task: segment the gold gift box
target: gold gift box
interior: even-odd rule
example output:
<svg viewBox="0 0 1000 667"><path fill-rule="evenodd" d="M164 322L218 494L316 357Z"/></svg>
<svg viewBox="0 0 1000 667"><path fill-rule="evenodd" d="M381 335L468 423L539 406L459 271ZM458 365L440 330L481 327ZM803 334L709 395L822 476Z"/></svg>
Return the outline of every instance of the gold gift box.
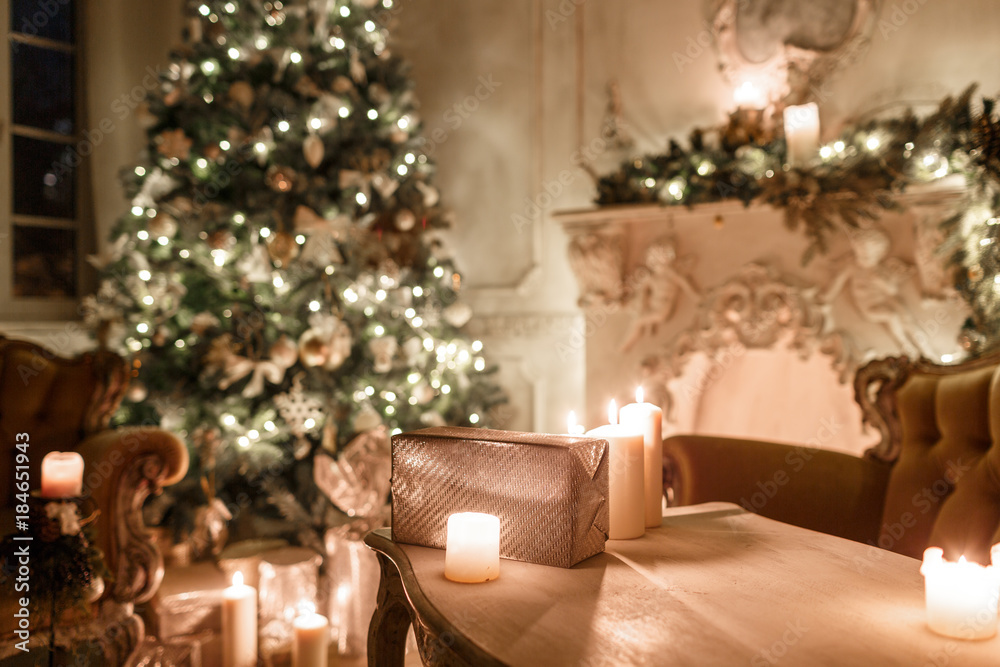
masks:
<svg viewBox="0 0 1000 667"><path fill-rule="evenodd" d="M604 550L608 532L608 485L609 447L606 440L586 437L563 436L458 427L436 427L395 435L392 439L392 539L397 542L445 549L447 517L456 512L485 512L500 518L500 555L505 558L566 568Z"/></svg>

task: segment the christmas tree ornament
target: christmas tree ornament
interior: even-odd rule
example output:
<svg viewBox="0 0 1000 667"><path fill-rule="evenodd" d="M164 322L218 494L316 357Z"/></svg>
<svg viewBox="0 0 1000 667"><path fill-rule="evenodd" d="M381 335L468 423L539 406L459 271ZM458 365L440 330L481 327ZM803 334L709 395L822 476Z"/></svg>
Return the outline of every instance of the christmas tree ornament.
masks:
<svg viewBox="0 0 1000 667"><path fill-rule="evenodd" d="M287 267L298 255L300 251L299 245L292 234L284 231L270 233L267 243L268 252L272 260L280 266Z"/></svg>
<svg viewBox="0 0 1000 667"><path fill-rule="evenodd" d="M281 193L286 193L290 192L295 188L297 176L296 172L289 167L273 165L266 171L265 181L270 188L275 191Z"/></svg>
<svg viewBox="0 0 1000 667"><path fill-rule="evenodd" d="M305 139L303 143L303 154L308 165L314 169L320 166L323 160L325 152L325 147L322 139L315 134L309 134Z"/></svg>
<svg viewBox="0 0 1000 667"><path fill-rule="evenodd" d="M177 128L172 130L166 130L161 133L156 140L157 150L160 154L167 158L182 160L188 160L192 144L192 140L186 136L185 131L181 128Z"/></svg>
<svg viewBox="0 0 1000 667"><path fill-rule="evenodd" d="M393 358L398 348L398 343L395 338L385 336L371 339L368 344L373 357L373 368L376 373L387 373L392 369L393 363Z"/></svg>
<svg viewBox="0 0 1000 667"><path fill-rule="evenodd" d="M295 377L289 390L274 397L274 402L281 417L288 426L291 432L300 438L315 429L325 418L321 403L315 398L306 393L302 384L302 375L300 374Z"/></svg>
<svg viewBox="0 0 1000 667"><path fill-rule="evenodd" d="M444 309L442 313L446 321L455 328L462 328L471 318L473 313L471 307L462 302L457 302Z"/></svg>
<svg viewBox="0 0 1000 667"><path fill-rule="evenodd" d="M436 188L419 180L415 182L415 186L421 193L423 197L423 205L427 208L431 208L437 205L439 198L439 194Z"/></svg>
<svg viewBox="0 0 1000 667"><path fill-rule="evenodd" d="M364 432L372 430L379 427L382 423L382 416L369 404L364 404L353 420L352 425L353 432Z"/></svg>
<svg viewBox="0 0 1000 667"><path fill-rule="evenodd" d="M249 109L253 105L255 98L255 92L251 84L243 80L231 83L227 92L227 97L234 102L245 111Z"/></svg>
<svg viewBox="0 0 1000 667"><path fill-rule="evenodd" d="M148 228L151 236L156 237L162 237L173 238L177 231L177 221L170 215L160 211L155 216L149 223Z"/></svg>

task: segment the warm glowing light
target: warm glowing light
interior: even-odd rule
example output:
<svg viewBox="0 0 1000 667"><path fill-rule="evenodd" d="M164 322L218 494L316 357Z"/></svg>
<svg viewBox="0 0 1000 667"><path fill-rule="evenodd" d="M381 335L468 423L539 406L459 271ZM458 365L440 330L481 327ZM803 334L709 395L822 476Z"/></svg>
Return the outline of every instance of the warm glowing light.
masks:
<svg viewBox="0 0 1000 667"><path fill-rule="evenodd" d="M308 430L313 429L316 425L316 420L312 418L308 418L303 422L303 426Z"/></svg>
<svg viewBox="0 0 1000 667"><path fill-rule="evenodd" d="M287 132L290 128L290 123L286 120L282 120L277 123L277 129L282 132Z"/></svg>
<svg viewBox="0 0 1000 667"><path fill-rule="evenodd" d="M749 81L744 81L733 91L733 101L740 107L745 107L751 109L761 109L768 105L763 91Z"/></svg>
<svg viewBox="0 0 1000 667"><path fill-rule="evenodd" d="M233 575L232 580L232 586L243 586L244 582L244 578L242 572L237 570Z"/></svg>
<svg viewBox="0 0 1000 667"><path fill-rule="evenodd" d="M368 200L365 194L361 192L358 192L355 198L358 205L363 206L367 203Z"/></svg>
<svg viewBox="0 0 1000 667"><path fill-rule="evenodd" d="M367 117L371 120L375 120L378 118L378 114L377 110L373 109L369 109L367 113Z"/></svg>
<svg viewBox="0 0 1000 667"><path fill-rule="evenodd" d="M289 57L292 63L298 64L302 61L302 57L300 53L294 50Z"/></svg>
<svg viewBox="0 0 1000 667"><path fill-rule="evenodd" d="M878 137L874 136L869 136L865 143L867 150L874 151L880 147L881 143Z"/></svg>
<svg viewBox="0 0 1000 667"><path fill-rule="evenodd" d="M609 403L608 408L608 416L609 424L614 425L618 424L618 410L616 402L613 398Z"/></svg>
<svg viewBox="0 0 1000 667"><path fill-rule="evenodd" d="M310 302L308 306L310 311L314 312L318 312L320 309L321 305L319 301L314 300Z"/></svg>
<svg viewBox="0 0 1000 667"><path fill-rule="evenodd" d="M150 271L146 270L141 270L138 272L138 276L142 281L147 281L151 279L151 275Z"/></svg>
<svg viewBox="0 0 1000 667"><path fill-rule="evenodd" d="M573 435L577 434L578 423L576 416L575 411L569 411L567 418L567 433Z"/></svg>
<svg viewBox="0 0 1000 667"><path fill-rule="evenodd" d="M644 403L644 391L642 386L638 386L636 390L635 395L635 399L636 403Z"/></svg>
<svg viewBox="0 0 1000 667"><path fill-rule="evenodd" d="M150 295L145 295L142 300L143 304L149 306L153 305L154 301L154 298Z"/></svg>

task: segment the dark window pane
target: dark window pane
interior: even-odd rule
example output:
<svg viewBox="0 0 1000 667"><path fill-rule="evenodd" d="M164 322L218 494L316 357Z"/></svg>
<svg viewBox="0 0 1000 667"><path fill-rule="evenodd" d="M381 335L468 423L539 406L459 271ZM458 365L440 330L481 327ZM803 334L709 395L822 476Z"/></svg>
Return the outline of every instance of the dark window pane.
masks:
<svg viewBox="0 0 1000 667"><path fill-rule="evenodd" d="M14 123L58 132L64 134L70 134L74 131L73 84L73 55L62 52L11 42Z"/></svg>
<svg viewBox="0 0 1000 667"><path fill-rule="evenodd" d="M19 214L74 219L76 215L75 188L75 167L80 159L69 145L38 140L21 136L13 136L14 213Z"/></svg>
<svg viewBox="0 0 1000 667"><path fill-rule="evenodd" d="M14 225L14 295L21 297L75 297L77 292L76 275L76 232L72 230Z"/></svg>
<svg viewBox="0 0 1000 667"><path fill-rule="evenodd" d="M34 36L44 37L65 42L73 42L73 0L11 0L11 31Z"/></svg>

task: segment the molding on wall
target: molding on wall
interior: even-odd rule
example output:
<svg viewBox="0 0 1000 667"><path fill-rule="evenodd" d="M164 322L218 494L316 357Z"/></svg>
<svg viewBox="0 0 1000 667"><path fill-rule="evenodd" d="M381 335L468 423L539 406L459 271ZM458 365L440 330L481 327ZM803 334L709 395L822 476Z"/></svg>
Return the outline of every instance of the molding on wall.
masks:
<svg viewBox="0 0 1000 667"><path fill-rule="evenodd" d="M570 313L528 313L526 314L500 314L478 315L469 322L465 329L468 335L476 337L492 337L505 339L563 335L581 319L583 315Z"/></svg>

